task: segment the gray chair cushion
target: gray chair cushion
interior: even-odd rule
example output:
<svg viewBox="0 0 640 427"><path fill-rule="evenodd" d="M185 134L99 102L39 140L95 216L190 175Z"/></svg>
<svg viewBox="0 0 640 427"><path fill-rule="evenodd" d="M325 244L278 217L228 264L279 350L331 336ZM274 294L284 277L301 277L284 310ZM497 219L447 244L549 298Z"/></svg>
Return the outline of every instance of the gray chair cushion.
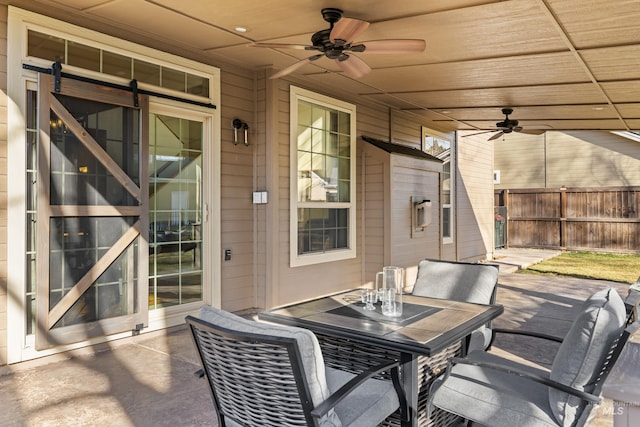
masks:
<svg viewBox="0 0 640 427"><path fill-rule="evenodd" d="M490 345L492 338L492 329L486 326L482 326L475 330L470 334L469 341L467 345L468 351L469 352L476 350L482 350L486 349Z"/></svg>
<svg viewBox="0 0 640 427"><path fill-rule="evenodd" d="M493 303L494 292L497 285L499 270L496 265L488 264L476 264L447 261L431 260L427 259L419 262L417 277L412 291L412 295L483 304L489 304ZM491 330L487 325L472 333L468 345L469 351L486 349L491 342L492 335Z"/></svg>
<svg viewBox="0 0 640 427"><path fill-rule="evenodd" d="M353 427L367 427L376 426L382 422L389 414L394 412L399 406L398 396L391 381L387 381L375 379L369 379L349 395L334 408L343 425ZM326 370L328 386L332 393L336 391L343 385L356 375L347 372L327 367Z"/></svg>
<svg viewBox="0 0 640 427"><path fill-rule="evenodd" d="M620 335L626 324L626 314L624 302L614 289L608 288L594 294L584 302L581 312L565 337L555 357L550 374L551 379L584 391L591 392L598 377L602 366L613 343ZM560 425L570 425L580 413L579 404L580 400L565 393L554 389L549 389L549 400L554 414Z"/></svg>
<svg viewBox="0 0 640 427"><path fill-rule="evenodd" d="M453 300L457 301L484 304L491 304L494 290L497 284L499 272L497 266L489 264L476 264L429 260L424 260L419 263L417 277L412 291L413 295Z"/></svg>
<svg viewBox="0 0 640 427"><path fill-rule="evenodd" d="M492 369L470 365L458 364L452 368L450 375L445 382L437 380L432 387L433 405L481 424L494 427L544 427L558 426L549 404L547 387L532 380ZM549 372L520 364L483 351L475 351L468 354L467 359L501 364L518 368L540 375L548 377Z"/></svg>
<svg viewBox="0 0 640 427"><path fill-rule="evenodd" d="M199 313L199 318L210 323L233 330L263 335L295 338L299 347L305 374L309 387L312 399L315 406L327 399L331 393L327 383L324 361L320 347L316 337L311 331L300 328L257 322L208 306L203 306ZM338 427L342 424L335 411L331 410L320 422L321 427Z"/></svg>

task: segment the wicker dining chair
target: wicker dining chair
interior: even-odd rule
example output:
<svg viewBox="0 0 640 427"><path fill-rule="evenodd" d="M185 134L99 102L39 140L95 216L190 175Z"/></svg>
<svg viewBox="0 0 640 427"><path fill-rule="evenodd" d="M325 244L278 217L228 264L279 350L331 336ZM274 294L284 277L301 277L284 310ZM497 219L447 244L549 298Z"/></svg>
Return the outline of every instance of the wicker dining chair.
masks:
<svg viewBox="0 0 640 427"><path fill-rule="evenodd" d="M484 351L475 351L462 358L452 359L443 378L436 380L432 386L428 406L429 410L435 407L453 413L473 422L494 427L531 426L584 426L600 401L604 382L616 362L630 335L636 332L640 325L632 314L630 305L625 305L615 289L609 288L595 293L584 302L580 313L559 346L550 371L515 362ZM520 334L549 339L548 335L520 332Z"/></svg>
<svg viewBox="0 0 640 427"><path fill-rule="evenodd" d="M482 263L471 263L441 260L426 259L419 262L416 280L413 288L412 295L481 304L495 304L499 269L498 264ZM467 350L485 349L489 347L492 341L491 320L483 326L472 332L467 343Z"/></svg>
<svg viewBox="0 0 640 427"><path fill-rule="evenodd" d="M313 333L305 329L252 321L212 307L203 307L198 317L188 316L186 321L190 327L195 345L209 386L220 426L278 427L283 426L356 426L369 427L377 425L398 409L406 418L406 405L399 378L399 361L392 360L358 375L325 366L317 339Z"/></svg>

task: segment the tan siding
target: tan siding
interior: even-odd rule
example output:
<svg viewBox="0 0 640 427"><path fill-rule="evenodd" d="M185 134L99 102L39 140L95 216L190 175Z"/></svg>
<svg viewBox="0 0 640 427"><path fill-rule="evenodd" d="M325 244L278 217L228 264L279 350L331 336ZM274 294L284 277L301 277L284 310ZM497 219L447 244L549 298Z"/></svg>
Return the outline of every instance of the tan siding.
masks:
<svg viewBox="0 0 640 427"><path fill-rule="evenodd" d="M362 184L364 188L364 201L363 218L364 224L360 224L365 228L364 247L364 272L363 283L374 283L375 275L385 264L384 226L385 210L385 170L384 159L380 155L376 156L371 154L374 149L365 149L364 142L360 142L360 150L364 150L365 156L360 158L364 158L365 174L365 180Z"/></svg>
<svg viewBox="0 0 640 427"><path fill-rule="evenodd" d="M608 132L584 132L567 133L555 132L548 132L547 155L548 180L547 186L551 188L564 185L568 187L633 186L640 185L640 143L619 136Z"/></svg>
<svg viewBox="0 0 640 427"><path fill-rule="evenodd" d="M493 146L495 151L495 159L494 170L500 170L501 177L500 184L495 185L495 189L506 188L520 188L541 187L545 187L545 174L544 163L545 145L544 136L527 135L519 134L510 134L502 138L493 141ZM463 144L472 137L461 139ZM492 142L487 140L488 147ZM479 135L482 136L486 138L486 135Z"/></svg>
<svg viewBox="0 0 640 427"><path fill-rule="evenodd" d="M253 211L254 215L254 239L253 243L254 259L254 275L253 280L255 292L255 306L259 308L266 308L266 300L267 272L266 265L268 260L267 255L267 214L268 204L256 204ZM265 82L265 71L258 73L255 97L257 115L256 120L256 145L254 149L254 183L256 191L267 191L268 197L272 196L266 177L267 171L266 134L266 98L267 94ZM271 199L269 203L273 204Z"/></svg>
<svg viewBox="0 0 640 427"><path fill-rule="evenodd" d="M440 231L439 224L440 220L439 199L439 173L429 169L430 166L441 170L441 164L426 161L414 162L407 162L407 158L403 156L393 156L392 161L394 169L392 174L391 211L392 218L390 231L392 238L391 246L393 249L390 264L407 268L407 284L412 286L417 270L417 265L423 258L439 258ZM412 196L423 196L432 201L432 223L420 234L412 238L411 225Z"/></svg>
<svg viewBox="0 0 640 427"><path fill-rule="evenodd" d="M493 176L491 172L493 168L493 151L491 142L487 142L484 134L461 139L457 149L458 159L458 166L456 187L457 217L456 221L457 227L456 233L458 260L480 260L492 256L493 250Z"/></svg>
<svg viewBox="0 0 640 427"><path fill-rule="evenodd" d="M7 329L8 325L7 312L8 295L7 290L7 214L7 119L7 80L6 67L7 59L6 55L7 49L7 18L8 14L6 5L0 8L0 65L0 109L0 365L6 364L7 358Z"/></svg>
<svg viewBox="0 0 640 427"><path fill-rule="evenodd" d="M357 111L356 126L357 130L356 131L358 136L367 136L385 140L389 140L388 113L383 110L379 110L358 106Z"/></svg>
<svg viewBox="0 0 640 427"><path fill-rule="evenodd" d="M501 183L496 185L496 189L513 188L555 188L563 186L574 187L635 186L640 185L640 143L605 131L576 131L574 132L547 132L542 136L536 136L513 134L495 141L495 169L501 170Z"/></svg>
<svg viewBox="0 0 640 427"><path fill-rule="evenodd" d="M362 141L359 148L365 153L364 159L366 174L363 185L365 194L364 203L364 283L372 283L375 279L375 275L384 265L395 265L407 268L407 284L411 286L414 280L418 262L427 257L438 257L440 235L439 222L439 173L443 166L438 162L431 162L400 155L387 153ZM433 201L435 208L432 212L432 223L422 234L412 237L411 222L412 196L421 196Z"/></svg>
<svg viewBox="0 0 640 427"><path fill-rule="evenodd" d="M237 70L222 70L221 75L221 195L221 241L222 249L232 249L232 257L230 261L223 261L221 268L221 304L223 308L232 311L250 308L255 305L254 278L254 222L252 198L254 183L253 156L257 146L256 133L254 77L252 73L244 73ZM234 145L231 123L234 118L239 118L249 124L250 130L249 138L250 146L246 148L241 141L238 145Z"/></svg>
<svg viewBox="0 0 640 427"><path fill-rule="evenodd" d="M392 138L392 142L416 148L421 148L421 133L422 123L414 118L414 116L403 113L399 111L393 111L391 115L392 121L391 129Z"/></svg>

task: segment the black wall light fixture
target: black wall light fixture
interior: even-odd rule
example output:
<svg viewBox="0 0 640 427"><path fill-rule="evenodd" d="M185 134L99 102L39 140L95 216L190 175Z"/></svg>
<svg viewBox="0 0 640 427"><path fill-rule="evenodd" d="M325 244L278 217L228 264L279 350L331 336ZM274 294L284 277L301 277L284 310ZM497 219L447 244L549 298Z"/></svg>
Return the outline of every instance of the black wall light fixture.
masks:
<svg viewBox="0 0 640 427"><path fill-rule="evenodd" d="M238 136L238 132L243 129L244 132L244 140L243 142L245 146L249 146L248 134L249 128L248 124L237 118L232 121L234 133L234 137L233 141L234 145L237 145L239 141Z"/></svg>

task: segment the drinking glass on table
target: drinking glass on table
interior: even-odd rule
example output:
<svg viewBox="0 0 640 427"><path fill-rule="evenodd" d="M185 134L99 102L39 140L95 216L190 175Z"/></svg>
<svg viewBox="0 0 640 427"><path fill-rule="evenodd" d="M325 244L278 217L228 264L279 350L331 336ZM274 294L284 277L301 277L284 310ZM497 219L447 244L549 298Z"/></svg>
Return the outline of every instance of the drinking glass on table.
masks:
<svg viewBox="0 0 640 427"><path fill-rule="evenodd" d="M378 298L378 292L374 289L369 289L367 288L362 291L362 300L365 304L364 309L370 311L375 310L375 305L373 305L377 302Z"/></svg>
<svg viewBox="0 0 640 427"><path fill-rule="evenodd" d="M404 269L399 267L389 266L383 268L382 277L382 287L380 291L382 304L382 311L384 315L392 317L402 316L402 294L404 286Z"/></svg>

